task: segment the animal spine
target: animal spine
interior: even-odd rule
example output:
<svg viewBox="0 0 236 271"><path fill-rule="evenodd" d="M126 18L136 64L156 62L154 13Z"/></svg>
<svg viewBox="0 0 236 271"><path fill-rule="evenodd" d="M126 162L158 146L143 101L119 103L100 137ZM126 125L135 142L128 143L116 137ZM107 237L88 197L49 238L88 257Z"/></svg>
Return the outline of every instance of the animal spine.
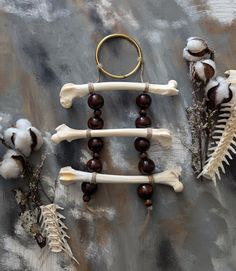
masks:
<svg viewBox="0 0 236 271"><path fill-rule="evenodd" d="M40 206L41 211L40 220L41 225L43 232L47 238L49 247L51 252L58 253L63 251L69 255L77 264L79 264L77 260L75 259L66 239L70 238L66 233L65 231L67 228L63 222L61 220L66 218L57 211L58 209L63 211L63 208L62 208L56 204L47 204L49 205L44 205Z"/></svg>
<svg viewBox="0 0 236 271"><path fill-rule="evenodd" d="M208 156L209 157L202 171L197 177L204 176L205 178L212 179L216 185L216 174L218 177L220 180L220 168L224 174L225 172L223 161L229 166L229 162L232 158L231 153L236 153L236 142L235 138L236 132L236 105L231 103L223 103L221 107L217 122L214 130L212 138L213 140L211 146L208 150L210 152Z"/></svg>

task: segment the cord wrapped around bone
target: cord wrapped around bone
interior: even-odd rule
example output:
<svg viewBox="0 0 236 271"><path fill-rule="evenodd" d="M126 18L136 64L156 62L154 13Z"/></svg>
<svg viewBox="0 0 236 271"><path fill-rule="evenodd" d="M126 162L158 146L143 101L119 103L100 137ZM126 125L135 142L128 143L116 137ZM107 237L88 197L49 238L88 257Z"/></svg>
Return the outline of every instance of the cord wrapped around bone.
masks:
<svg viewBox="0 0 236 271"><path fill-rule="evenodd" d="M77 182L81 182L104 183L131 183L135 184L140 183L148 183L152 182L157 184L161 184L171 186L175 192L182 192L184 185L180 182L179 178L181 175L181 168L170 169L163 172L154 174L150 176L140 175L136 176L116 175L103 174L93 173L75 170L69 166L61 169L59 173L59 179L62 184L65 185L71 184Z"/></svg>
<svg viewBox="0 0 236 271"><path fill-rule="evenodd" d="M93 137L109 137L113 136L120 137L142 137L155 139L159 142L162 147L167 148L171 147L171 143L172 137L171 139L170 131L167 129L139 128L139 129L134 128L116 129L91 130L81 130L73 129L64 124L62 124L56 128L57 133L51 136L51 140L56 144L60 143L60 142L65 140L69 142L79 139Z"/></svg>
<svg viewBox="0 0 236 271"><path fill-rule="evenodd" d="M65 108L71 108L74 98L80 98L89 94L90 93L94 92L98 93L102 91L111 91L122 90L139 91L137 92L144 91L160 95L169 96L178 95L179 91L176 87L177 87L177 82L174 80L170 80L167 85L153 84L145 83L123 82L107 82L93 83L77 85L76 84L68 83L63 86L60 92L60 101L61 105Z"/></svg>

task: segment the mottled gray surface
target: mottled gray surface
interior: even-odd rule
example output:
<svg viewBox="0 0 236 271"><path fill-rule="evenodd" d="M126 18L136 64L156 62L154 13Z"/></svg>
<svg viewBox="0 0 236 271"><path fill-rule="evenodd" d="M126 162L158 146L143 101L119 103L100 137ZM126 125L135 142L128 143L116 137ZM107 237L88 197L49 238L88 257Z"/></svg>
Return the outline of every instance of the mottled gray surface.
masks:
<svg viewBox="0 0 236 271"><path fill-rule="evenodd" d="M85 210L81 199L82 195L79 184L68 187L57 185L55 201L65 208L66 222L69 226L70 244L81 265L76 267L67 257L43 254L33 240L26 235L21 228L18 219L18 211L10 190L23 182L0 180L0 211L1 217L0 234L0 271L10 270L49 271L59 270L134 271L152 270L179 271L229 271L236 270L236 221L235 210L236 203L235 162L215 188L211 182L200 183L192 176L190 161L192 157L181 143L180 138L188 145L191 141L189 130L185 114L185 107L191 103L191 86L187 73L187 67L182 57L182 49L188 36L200 36L208 40L209 44L216 49L216 62L220 73L235 67L236 44L235 36L236 26L235 1L201 0L116 0L80 0L44 0L40 1L28 0L0 0L0 114L2 126L11 125L18 117L25 117L42 130L47 139L58 124L65 123L74 128L85 128L87 119L93 113L88 108L85 98L76 101L72 109L66 110L60 106L58 95L61 86L66 82L83 83L96 80L97 75L94 60L94 53L97 42L106 34L117 32L126 33L137 39L143 50L145 62L145 81L165 83L170 79L177 79L181 92L178 97L162 97L152 96L153 100L150 112L154 125L169 128L174 135L173 146L170 151L163 151L154 141L149 154L161 170L180 164L183 168L184 193L176 195L169 187L158 186L155 190L153 214L144 240L138 239L145 214L145 209L142 202L137 198L135 185L99 185L99 190L90 203L92 208L102 208L103 212L95 215ZM79 169L85 169L85 163L90 157L85 140L79 142L63 143L55 148L48 142L45 147L50 154L43 175L44 186L52 193L58 171L61 166L71 165ZM138 155L133 147L133 138L107 138L103 154L104 172L119 174L137 174ZM113 128L132 127L137 116L135 101L136 94L123 91L114 93L104 93L105 105L102 112L106 127ZM104 52L104 64L115 70L126 71L131 67L135 60L129 45L112 42L110 51ZM1 147L1 155L6 151Z"/></svg>

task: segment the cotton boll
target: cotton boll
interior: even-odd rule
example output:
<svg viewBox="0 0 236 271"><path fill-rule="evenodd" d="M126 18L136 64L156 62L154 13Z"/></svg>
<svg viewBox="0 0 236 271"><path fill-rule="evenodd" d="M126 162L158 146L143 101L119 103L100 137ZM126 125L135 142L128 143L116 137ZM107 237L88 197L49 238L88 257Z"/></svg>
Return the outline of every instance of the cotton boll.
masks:
<svg viewBox="0 0 236 271"><path fill-rule="evenodd" d="M203 59L209 59L212 52L211 51L208 47L207 43L202 39L197 37L191 37L187 39L187 44L183 51L183 55L184 59L190 62L194 62Z"/></svg>
<svg viewBox="0 0 236 271"><path fill-rule="evenodd" d="M204 82L208 82L211 79L215 77L216 73L216 66L214 61L209 59L205 60L198 61L193 64L192 71L193 76L196 80L200 80Z"/></svg>
<svg viewBox="0 0 236 271"><path fill-rule="evenodd" d="M198 37L189 37L187 40L187 44L186 46L188 50L192 53L199 53L207 49L208 49L208 45L207 45L206 41Z"/></svg>
<svg viewBox="0 0 236 271"><path fill-rule="evenodd" d="M31 146L33 142L32 141L31 135L29 131L30 130L23 131L18 129L15 135L14 139L14 143L16 150L20 151L21 153L27 157L31 154Z"/></svg>
<svg viewBox="0 0 236 271"><path fill-rule="evenodd" d="M232 92L230 88L230 84L223 78L222 77L218 77L214 80L210 80L205 89L208 100L212 102L215 107L222 103L224 103L229 102L232 98Z"/></svg>
<svg viewBox="0 0 236 271"><path fill-rule="evenodd" d="M4 135L4 139L7 144L11 146L14 145L14 140L16 132L17 134L18 129L14 128L7 128L9 129L5 130Z"/></svg>
<svg viewBox="0 0 236 271"><path fill-rule="evenodd" d="M31 147L32 151L36 151L40 149L43 144L43 138L41 133L38 129L34 127L30 127L29 130L31 135L32 141L33 142Z"/></svg>
<svg viewBox="0 0 236 271"><path fill-rule="evenodd" d="M6 159L10 158L14 155L20 155L14 150L9 149L5 154L3 157L3 160Z"/></svg>
<svg viewBox="0 0 236 271"><path fill-rule="evenodd" d="M16 124L16 128L23 130L25 130L32 126L31 122L29 120L25 119L21 119L17 120Z"/></svg>
<svg viewBox="0 0 236 271"><path fill-rule="evenodd" d="M17 178L21 175L23 171L24 161L23 157L21 156L16 152L12 150L10 150L4 155L4 159L3 160L0 164L0 175L5 179Z"/></svg>

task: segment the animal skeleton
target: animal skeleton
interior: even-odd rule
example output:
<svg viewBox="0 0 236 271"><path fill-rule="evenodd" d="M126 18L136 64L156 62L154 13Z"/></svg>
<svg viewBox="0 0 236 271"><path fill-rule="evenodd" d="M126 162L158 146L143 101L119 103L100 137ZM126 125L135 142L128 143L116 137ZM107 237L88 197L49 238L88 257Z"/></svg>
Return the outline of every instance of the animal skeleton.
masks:
<svg viewBox="0 0 236 271"><path fill-rule="evenodd" d="M109 183L149 183L150 181L154 183L168 185L173 188L175 192L181 192L183 189L183 184L179 181L179 177L181 174L181 168L176 168L171 170L167 170L163 172L154 174L150 176L142 176L144 175L136 176L129 176L101 174L97 174L75 170L68 166L61 169L59 173L59 179L61 183L65 185L77 182L86 182Z"/></svg>
<svg viewBox="0 0 236 271"><path fill-rule="evenodd" d="M234 87L231 87L232 97L231 101L226 103L222 103L220 109L218 117L214 130L212 138L213 139L209 149L208 150L209 154L206 163L198 177L203 176L206 178L212 179L216 185L216 175L220 180L220 168L224 174L225 172L223 161L229 166L229 160L233 159L231 153L236 154L236 142L235 138L236 134L236 108L235 97L236 93ZM232 85L236 83L236 71L228 71L225 73L229 75L228 82L232 82Z"/></svg>
<svg viewBox="0 0 236 271"><path fill-rule="evenodd" d="M65 231L67 228L63 222L61 220L66 218L56 210L63 210L63 208L62 208L56 204L47 204L49 205L44 205L40 206L41 213L40 216L40 221L42 229L44 233L47 238L49 247L51 252L58 253L63 251L67 253L77 264L79 264L77 260L75 259L66 239L70 238L66 233Z"/></svg>

